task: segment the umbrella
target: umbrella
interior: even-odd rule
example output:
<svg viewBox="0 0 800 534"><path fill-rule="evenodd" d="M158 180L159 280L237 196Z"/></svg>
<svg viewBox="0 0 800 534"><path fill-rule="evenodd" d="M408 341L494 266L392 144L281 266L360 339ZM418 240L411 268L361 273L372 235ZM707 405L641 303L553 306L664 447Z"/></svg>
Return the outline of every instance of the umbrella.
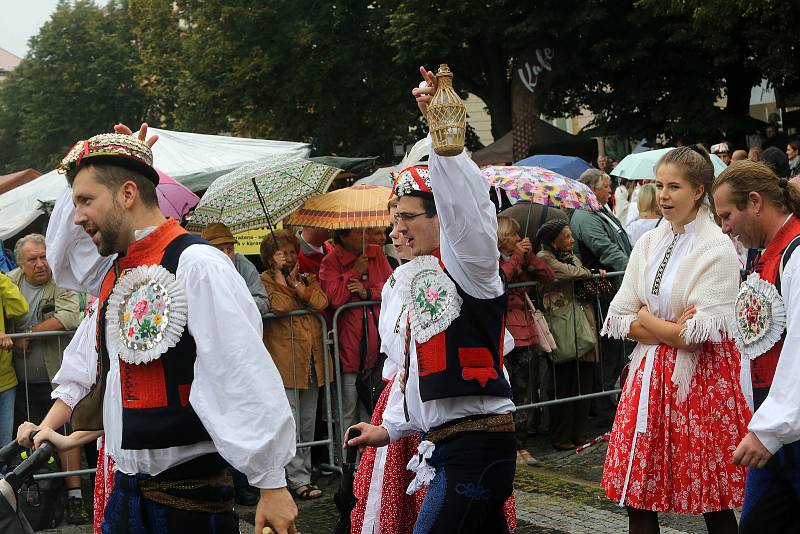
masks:
<svg viewBox="0 0 800 534"><path fill-rule="evenodd" d="M340 488L334 496L334 501L340 513L340 517L337 522L334 532L334 534L349 534L351 529L351 513L356 504L357 500L353 492L353 487L356 457L358 449L354 447L347 447L345 460L342 465L342 474ZM347 438L349 440L359 436L361 432L355 428L351 428L348 433Z"/></svg>
<svg viewBox="0 0 800 534"><path fill-rule="evenodd" d="M234 233L266 227L274 229L273 222L283 219L299 208L309 196L325 193L340 170L335 168L298 158L288 159L284 156L277 156L246 165L220 177L212 183L195 209L193 220L187 227L192 231L200 231L210 223L223 223Z"/></svg>
<svg viewBox="0 0 800 534"><path fill-rule="evenodd" d="M530 166L541 167L560 174L569 178L577 180L583 172L591 167L586 161L579 157L543 154L529 157L515 163L516 166Z"/></svg>
<svg viewBox="0 0 800 534"><path fill-rule="evenodd" d="M490 186L497 187L506 191L509 198L512 202L527 201L557 208L564 208L583 209L593 211L600 211L602 207L591 189L587 185L544 168L525 166L488 166L481 169Z"/></svg>
<svg viewBox="0 0 800 534"><path fill-rule="evenodd" d="M159 183L156 190L159 207L162 213L167 217L175 219L180 221L190 210L196 206L200 199L195 193L172 178L162 171L157 170L159 177Z"/></svg>
<svg viewBox="0 0 800 534"><path fill-rule="evenodd" d="M665 154L674 149L674 147L666 148L631 154L622 159L616 167L611 172L610 174L631 180L655 180L655 165ZM718 156L712 154L710 155L714 170L714 175L717 176L727 167Z"/></svg>
<svg viewBox="0 0 800 534"><path fill-rule="evenodd" d="M350 187L341 189L319 196L308 198L300 209L289 217L287 224L293 226L309 226L334 230L341 229L384 227L389 224L388 200L391 194L391 189L370 184L358 184Z"/></svg>

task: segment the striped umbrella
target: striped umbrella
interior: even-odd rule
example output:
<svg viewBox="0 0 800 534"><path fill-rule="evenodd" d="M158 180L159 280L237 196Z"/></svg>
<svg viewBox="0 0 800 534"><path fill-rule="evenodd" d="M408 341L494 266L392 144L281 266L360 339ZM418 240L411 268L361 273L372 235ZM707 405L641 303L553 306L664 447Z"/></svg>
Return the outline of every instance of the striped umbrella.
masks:
<svg viewBox="0 0 800 534"><path fill-rule="evenodd" d="M388 202L392 189L371 184L358 184L350 187L337 190L322 195L309 198L300 209L291 215L287 221L288 226L307 226L334 230L341 229L380 227L388 226L389 220Z"/></svg>

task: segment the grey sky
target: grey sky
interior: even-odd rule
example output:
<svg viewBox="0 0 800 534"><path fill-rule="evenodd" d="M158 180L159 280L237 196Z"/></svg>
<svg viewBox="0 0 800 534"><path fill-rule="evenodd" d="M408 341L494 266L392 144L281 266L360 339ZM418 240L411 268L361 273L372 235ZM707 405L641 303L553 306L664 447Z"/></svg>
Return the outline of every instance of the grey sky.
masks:
<svg viewBox="0 0 800 534"><path fill-rule="evenodd" d="M42 25L48 20L58 4L58 0L0 0L0 9L2 9L2 16L0 16L0 47L20 57L24 57L27 52L29 38L38 33Z"/></svg>

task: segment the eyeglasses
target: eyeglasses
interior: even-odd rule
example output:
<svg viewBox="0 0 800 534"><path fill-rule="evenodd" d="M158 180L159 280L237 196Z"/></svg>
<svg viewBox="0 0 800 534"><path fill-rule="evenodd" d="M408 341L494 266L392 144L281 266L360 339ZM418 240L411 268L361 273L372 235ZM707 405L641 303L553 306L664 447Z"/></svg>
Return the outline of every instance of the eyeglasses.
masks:
<svg viewBox="0 0 800 534"><path fill-rule="evenodd" d="M423 215L427 215L427 212L423 212L415 214L400 212L394 214L394 218L398 221L408 222L418 217Z"/></svg>

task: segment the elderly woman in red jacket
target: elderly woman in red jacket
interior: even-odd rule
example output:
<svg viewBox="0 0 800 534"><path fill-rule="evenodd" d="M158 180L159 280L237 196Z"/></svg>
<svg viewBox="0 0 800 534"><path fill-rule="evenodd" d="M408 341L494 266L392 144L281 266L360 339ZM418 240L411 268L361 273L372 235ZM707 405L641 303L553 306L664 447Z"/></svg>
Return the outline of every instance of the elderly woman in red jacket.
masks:
<svg viewBox="0 0 800 534"><path fill-rule="evenodd" d="M324 257L320 266L319 277L321 285L327 296L331 308L336 309L348 303L380 299L382 286L391 275L392 270L381 247L370 244L364 229L337 230L334 235L335 248ZM359 400L355 384L359 369L373 369L376 365L380 344L377 327L380 305L365 307L355 307L342 312L338 319L340 358L342 374L342 408L344 429L360 421L369 421L369 411Z"/></svg>
<svg viewBox="0 0 800 534"><path fill-rule="evenodd" d="M531 374L529 370L533 366L533 385L534 397L538 388L538 355L533 348L539 341L533 321L531 300L527 297L528 288L509 289L506 322L506 327L515 339L515 349L506 357L506 367L509 372L513 398L515 405L527 404L531 402L529 378ZM500 267L508 284L532 281L551 282L555 276L553 270L533 253L529 238L521 239L519 234L520 226L515 220L505 216L498 216L498 246L500 253ZM517 462L533 465L539 462L524 448L524 437L529 428L529 411L519 411L514 414L517 434Z"/></svg>

